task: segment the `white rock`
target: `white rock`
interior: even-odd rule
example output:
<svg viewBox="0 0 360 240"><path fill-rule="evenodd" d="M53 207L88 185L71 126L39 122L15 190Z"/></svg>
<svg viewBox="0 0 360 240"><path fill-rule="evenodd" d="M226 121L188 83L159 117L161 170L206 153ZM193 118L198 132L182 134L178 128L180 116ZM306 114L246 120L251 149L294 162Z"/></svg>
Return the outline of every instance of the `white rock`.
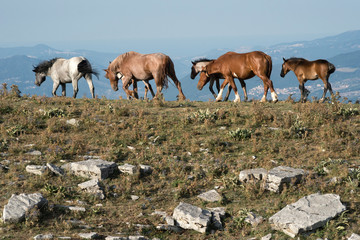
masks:
<svg viewBox="0 0 360 240"><path fill-rule="evenodd" d="M123 173L127 173L131 175L132 175L136 174L137 170L136 166L129 164L123 164L125 165L118 166L119 171Z"/></svg>
<svg viewBox="0 0 360 240"><path fill-rule="evenodd" d="M55 237L51 234L41 234L37 235L33 238L36 240L48 239L52 239Z"/></svg>
<svg viewBox="0 0 360 240"><path fill-rule="evenodd" d="M251 181L255 181L266 180L268 172L266 169L262 168L257 168L255 169L250 169L242 170L239 175L239 179L240 181L245 183Z"/></svg>
<svg viewBox="0 0 360 240"><path fill-rule="evenodd" d="M264 221L264 218L263 217L256 214L252 212L249 212L247 217L245 218L245 222L249 223L253 226L256 226Z"/></svg>
<svg viewBox="0 0 360 240"><path fill-rule="evenodd" d="M205 192L197 196L199 198L205 201L212 202L216 202L221 201L222 198L220 194L215 190L211 190L206 192Z"/></svg>
<svg viewBox="0 0 360 240"><path fill-rule="evenodd" d="M133 201L135 201L139 199L141 197L134 195L132 195L130 196Z"/></svg>
<svg viewBox="0 0 360 240"><path fill-rule="evenodd" d="M275 192L281 192L285 184L291 184L289 183L297 184L303 177L306 173L304 170L300 169L296 169L284 166L280 166L270 170L268 173L266 181L265 189Z"/></svg>
<svg viewBox="0 0 360 240"><path fill-rule="evenodd" d="M41 156L42 154L40 151L36 150L32 150L26 153L28 155L37 156Z"/></svg>
<svg viewBox="0 0 360 240"><path fill-rule="evenodd" d="M322 195L318 193L303 197L296 202L292 204L288 205L280 211L268 219L270 223L274 229L282 231L289 236L294 237L299 233L310 231L323 226L331 219L342 213L346 208L341 202L339 196L334 194L326 194Z"/></svg>
<svg viewBox="0 0 360 240"><path fill-rule="evenodd" d="M7 206L6 204L4 208L2 217L4 222L19 222L25 218L26 212L32 209L36 206L40 209L47 205L48 201L39 193L35 193L33 194L21 194L19 195L13 194L9 200Z"/></svg>
<svg viewBox="0 0 360 240"><path fill-rule="evenodd" d="M27 165L26 168L26 172L27 172L38 175L42 175L46 172L47 168L46 166L36 165Z"/></svg>
<svg viewBox="0 0 360 240"><path fill-rule="evenodd" d="M73 119L66 120L66 123L70 125L77 126L75 127L79 126L79 120L73 118Z"/></svg>
<svg viewBox="0 0 360 240"><path fill-rule="evenodd" d="M99 236L96 232L92 232L90 233L80 233L77 235L81 238L86 239L95 239L99 238Z"/></svg>
<svg viewBox="0 0 360 240"><path fill-rule="evenodd" d="M64 176L65 172L64 174L63 168L62 170L61 168L56 166L56 165L50 163L46 163L48 164L46 165L50 171L51 171L57 175L62 176Z"/></svg>
<svg viewBox="0 0 360 240"><path fill-rule="evenodd" d="M270 233L266 235L261 238L261 240L271 240L272 236L272 234Z"/></svg>
<svg viewBox="0 0 360 240"><path fill-rule="evenodd" d="M181 228L188 229L192 229L199 232L204 233L205 233L208 228L210 224L212 215L210 211L202 209L193 205L181 202L174 210L173 214L173 218L174 218Z"/></svg>
<svg viewBox="0 0 360 240"><path fill-rule="evenodd" d="M360 235L354 233L347 239L350 240L360 240Z"/></svg>
<svg viewBox="0 0 360 240"><path fill-rule="evenodd" d="M94 179L78 184L79 187L87 192L95 194L100 200L105 199L105 196L103 191L101 187L98 179Z"/></svg>
<svg viewBox="0 0 360 240"><path fill-rule="evenodd" d="M151 174L152 172L152 167L148 165L140 165L140 173L145 174Z"/></svg>
<svg viewBox="0 0 360 240"><path fill-rule="evenodd" d="M76 175L92 178L101 179L105 179L107 178L115 172L117 168L117 163L105 161L101 159L90 159L88 160L77 162L73 162L68 166L70 171Z"/></svg>
<svg viewBox="0 0 360 240"><path fill-rule="evenodd" d="M164 231L168 231L172 232L179 233L183 231L183 229L177 226L164 224L161 224L157 226L156 229Z"/></svg>

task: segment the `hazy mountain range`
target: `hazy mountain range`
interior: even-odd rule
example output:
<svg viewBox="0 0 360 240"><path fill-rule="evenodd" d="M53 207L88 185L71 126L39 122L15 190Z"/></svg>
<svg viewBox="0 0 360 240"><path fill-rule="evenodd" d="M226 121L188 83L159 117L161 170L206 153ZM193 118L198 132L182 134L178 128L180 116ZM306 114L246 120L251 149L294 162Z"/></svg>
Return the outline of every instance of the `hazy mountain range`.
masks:
<svg viewBox="0 0 360 240"><path fill-rule="evenodd" d="M177 75L182 84L185 96L191 100L207 101L213 98L206 85L202 91L196 89L198 78L191 80L190 76L191 60L201 57L216 58L228 51L245 52L256 50L264 51L273 58L273 70L271 78L274 82L274 86L279 95L280 99L285 99L292 93L298 100L299 96L298 82L293 73L289 73L284 79L280 77L282 58L303 57L312 60L323 58L333 63L337 69L335 73L331 75L330 80L334 91L339 91L341 96L353 100L360 100L360 30L342 33L338 35L309 41L302 41L278 44L268 47L247 48L227 49L216 49L203 53L196 53L192 56L184 57L170 56L174 62ZM9 86L13 84L18 85L23 94L34 95L32 94L51 96L52 81L49 77L40 88L34 85L35 76L32 71L33 67L43 60L59 57L68 58L81 55L89 59L95 69L100 72L100 81L94 77L95 93L100 97L104 96L112 99L126 96L121 88L117 93L110 88L109 80L104 78L104 73L102 69L107 68L109 62L122 53L105 53L86 50L63 51L44 45L37 45L32 47L0 48L0 83L6 82ZM258 77L254 78L246 81L248 90L249 98L260 99L263 93L262 81ZM321 80L307 82L306 87L311 91L310 97L314 96L320 99L323 89L323 84ZM169 88L164 90L165 100L175 100L178 92L173 83L169 84ZM90 93L85 80L80 80L78 97L86 96L90 98ZM68 83L67 88L68 97L72 95L72 86ZM139 82L140 97L143 93L143 84ZM57 95L61 95L60 88ZM239 95L243 97L242 90ZM239 82L235 80L239 88ZM235 98L232 94L230 99ZM154 86L154 82L149 82Z"/></svg>

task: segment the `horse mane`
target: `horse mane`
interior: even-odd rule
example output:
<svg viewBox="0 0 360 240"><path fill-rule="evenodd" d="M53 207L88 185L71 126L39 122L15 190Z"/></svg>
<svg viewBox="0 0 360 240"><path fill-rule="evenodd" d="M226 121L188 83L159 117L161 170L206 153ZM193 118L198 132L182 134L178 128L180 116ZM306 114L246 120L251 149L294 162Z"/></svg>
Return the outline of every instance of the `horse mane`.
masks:
<svg viewBox="0 0 360 240"><path fill-rule="evenodd" d="M296 62L302 61L306 61L306 59L302 58L294 57L290 57L292 58L286 59L286 61L290 61L288 60Z"/></svg>
<svg viewBox="0 0 360 240"><path fill-rule="evenodd" d="M53 64L60 58L54 58L50 60L41 61L43 62L39 63L36 67L34 67L33 71L37 73L43 73L47 72L49 68L53 66Z"/></svg>
<svg viewBox="0 0 360 240"><path fill-rule="evenodd" d="M197 59L191 62L194 64L196 64L200 62L210 62L214 60L212 59L202 58L198 58L200 59Z"/></svg>

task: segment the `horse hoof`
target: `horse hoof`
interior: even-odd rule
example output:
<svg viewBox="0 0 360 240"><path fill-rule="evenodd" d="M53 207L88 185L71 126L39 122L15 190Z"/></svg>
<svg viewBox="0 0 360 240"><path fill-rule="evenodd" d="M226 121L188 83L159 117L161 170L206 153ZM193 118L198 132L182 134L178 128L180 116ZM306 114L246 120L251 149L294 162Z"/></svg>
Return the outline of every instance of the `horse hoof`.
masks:
<svg viewBox="0 0 360 240"><path fill-rule="evenodd" d="M275 99L271 102L276 103L278 102L278 99Z"/></svg>
<svg viewBox="0 0 360 240"><path fill-rule="evenodd" d="M214 100L217 102L221 102L223 100L219 99Z"/></svg>

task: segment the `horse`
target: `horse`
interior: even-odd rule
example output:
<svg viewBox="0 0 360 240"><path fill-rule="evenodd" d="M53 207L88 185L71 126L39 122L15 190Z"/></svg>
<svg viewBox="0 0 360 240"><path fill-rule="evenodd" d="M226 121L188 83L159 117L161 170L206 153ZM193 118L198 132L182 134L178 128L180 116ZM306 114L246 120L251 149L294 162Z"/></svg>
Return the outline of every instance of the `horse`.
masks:
<svg viewBox="0 0 360 240"><path fill-rule="evenodd" d="M154 99L155 95L151 85L148 80L143 80L143 82L145 86L145 88L144 99L148 99L147 96L148 91L150 90L151 94ZM132 79L133 89L134 94L135 98L139 99L138 98L137 87L137 82L139 81ZM129 95L127 95L127 99L130 99L131 96ZM119 73L119 79L123 78L122 77Z"/></svg>
<svg viewBox="0 0 360 240"><path fill-rule="evenodd" d="M282 68L280 76L284 78L286 74L290 71L294 72L299 82L299 87L301 94L301 102L305 102L309 93L311 93L304 86L307 80L316 80L320 78L324 84L324 89L322 97L319 101L324 102L326 93L329 89L331 95L334 96L331 85L329 81L330 74L334 73L336 69L334 65L326 60L320 59L313 61L309 61L303 58L293 58L287 59L283 58L284 63L282 64Z"/></svg>
<svg viewBox="0 0 360 240"><path fill-rule="evenodd" d="M51 77L53 81L53 86L52 95L56 97L56 91L61 84L62 90L62 96L66 96L66 83L72 83L73 87L73 97L75 99L78 92L78 82L81 77L84 77L88 83L92 98L95 98L94 92L94 88L92 80L92 73L99 79L99 73L93 70L91 65L87 59L81 56L68 59L60 58L54 58L50 60L46 60L40 63L36 66L34 66L33 72L35 72L35 85L39 86L45 81L47 76Z"/></svg>
<svg viewBox="0 0 360 240"><path fill-rule="evenodd" d="M247 53L242 53L228 52L224 54L217 59L212 61L204 67L203 66L197 88L200 89L209 81L212 74L220 74L226 79L220 87L220 91L215 101L221 101L223 90L227 84L230 84L235 94L235 98L234 102L240 102L240 98L233 78L238 78L243 88L245 96L245 99L247 99L245 80L249 79L255 76L255 75L262 79L264 86L264 94L260 102L265 102L268 89L270 89L273 102L278 102L278 97L273 87L273 83L270 79L272 68L272 61L270 56L260 51L254 51Z"/></svg>
<svg viewBox="0 0 360 240"><path fill-rule="evenodd" d="M184 101L185 97L181 88L181 84L177 78L175 72L174 65L170 57L162 53L142 54L131 51L120 55L109 64L108 68L103 70L106 72L105 78L109 78L111 87L114 91L118 91L118 82L120 78L123 84L123 88L127 95L137 98L137 93L133 91L127 90L130 84L135 81L148 81L154 78L157 90L154 98L158 98L160 95L163 88L168 86L168 82L167 75L172 79L179 91L179 99Z"/></svg>
<svg viewBox="0 0 360 240"><path fill-rule="evenodd" d="M213 61L213 59L209 60L210 59L202 58L204 59L200 59L193 61L192 62L193 66L191 68L191 76L190 74L191 79L195 79L195 78L201 71L203 67L204 67L212 61ZM219 79L225 79L221 76L216 76L218 75L214 74L210 76L210 78L209 89L215 98L217 97L217 94L214 93L213 86L214 82L216 82L216 87L219 93L220 89L220 86ZM231 86L229 85L227 93L225 97L224 101L227 101L231 91Z"/></svg>

